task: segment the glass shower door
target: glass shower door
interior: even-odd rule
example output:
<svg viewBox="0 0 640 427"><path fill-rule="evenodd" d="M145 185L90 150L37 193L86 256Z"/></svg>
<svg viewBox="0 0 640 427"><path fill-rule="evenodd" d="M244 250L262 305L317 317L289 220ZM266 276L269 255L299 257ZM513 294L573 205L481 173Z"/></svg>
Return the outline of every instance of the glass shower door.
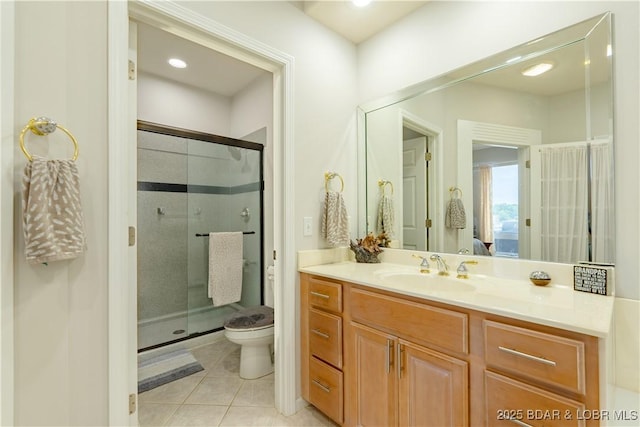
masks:
<svg viewBox="0 0 640 427"><path fill-rule="evenodd" d="M230 315L243 307L262 304L262 152L256 149L192 139L188 143L188 179L187 208L189 214L188 229L188 334L192 335L223 328L225 319ZM215 308L208 294L209 238L210 232L243 232L243 272L241 301ZM259 144L246 143L251 147Z"/></svg>
<svg viewBox="0 0 640 427"><path fill-rule="evenodd" d="M138 240L137 245L138 273L138 350L149 348L187 336L187 317L188 303L185 289L187 278L187 172L186 139L138 129L138 180L137 184Z"/></svg>

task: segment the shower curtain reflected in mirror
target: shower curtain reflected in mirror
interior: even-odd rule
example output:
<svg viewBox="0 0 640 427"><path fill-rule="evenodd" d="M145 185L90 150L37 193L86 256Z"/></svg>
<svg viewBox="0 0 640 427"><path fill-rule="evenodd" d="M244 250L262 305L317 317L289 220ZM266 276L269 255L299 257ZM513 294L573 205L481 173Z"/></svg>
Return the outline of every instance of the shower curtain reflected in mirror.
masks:
<svg viewBox="0 0 640 427"><path fill-rule="evenodd" d="M138 349L142 350L222 329L226 318L239 308L263 304L262 244L263 234L262 145L255 143L139 122L138 137ZM243 236L243 275L241 300L235 303L215 308L207 295L208 267L208 233L223 231L252 232Z"/></svg>
<svg viewBox="0 0 640 427"><path fill-rule="evenodd" d="M570 263L575 260L605 263L612 263L614 259L613 230L613 192L612 169L613 159L610 141L591 141L585 142L540 145L541 184L541 239L542 259Z"/></svg>

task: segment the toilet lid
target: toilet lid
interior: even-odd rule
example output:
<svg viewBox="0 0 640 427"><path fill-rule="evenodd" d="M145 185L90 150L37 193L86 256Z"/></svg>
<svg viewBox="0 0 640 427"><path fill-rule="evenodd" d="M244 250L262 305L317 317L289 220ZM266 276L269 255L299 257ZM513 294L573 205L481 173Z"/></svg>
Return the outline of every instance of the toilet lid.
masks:
<svg viewBox="0 0 640 427"><path fill-rule="evenodd" d="M243 309L231 315L224 324L225 328L236 329L253 329L273 325L274 321L274 313L273 308L266 306L258 306L256 307L251 307Z"/></svg>

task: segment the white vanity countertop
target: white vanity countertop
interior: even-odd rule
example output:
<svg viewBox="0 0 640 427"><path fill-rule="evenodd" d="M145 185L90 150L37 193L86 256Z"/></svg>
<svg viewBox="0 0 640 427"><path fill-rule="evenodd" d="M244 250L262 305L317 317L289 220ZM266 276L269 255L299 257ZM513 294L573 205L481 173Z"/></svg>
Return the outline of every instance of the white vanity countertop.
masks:
<svg viewBox="0 0 640 427"><path fill-rule="evenodd" d="M470 273L470 279L457 279L455 271L443 279L432 269L430 274L419 274L419 267L385 262L374 264L358 263L350 261L300 267L299 271L406 295L531 322L564 329L599 337L606 337L610 333L613 313L614 297L589 294L584 292L574 291L572 285L556 284L552 283L545 287L536 286L527 280L509 279Z"/></svg>

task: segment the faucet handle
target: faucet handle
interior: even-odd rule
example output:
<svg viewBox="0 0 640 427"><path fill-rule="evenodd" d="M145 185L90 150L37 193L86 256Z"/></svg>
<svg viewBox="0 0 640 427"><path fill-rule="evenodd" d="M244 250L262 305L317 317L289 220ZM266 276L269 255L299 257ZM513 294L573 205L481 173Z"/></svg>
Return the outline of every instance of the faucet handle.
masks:
<svg viewBox="0 0 640 427"><path fill-rule="evenodd" d="M467 264L472 265L477 265L479 261L475 260L463 260L465 261L461 261L457 269L457 278L465 279L469 279L468 270L466 266Z"/></svg>
<svg viewBox="0 0 640 427"><path fill-rule="evenodd" d="M421 259L420 269L420 273L430 273L430 266L428 261L427 258L416 254L412 254L412 257Z"/></svg>

